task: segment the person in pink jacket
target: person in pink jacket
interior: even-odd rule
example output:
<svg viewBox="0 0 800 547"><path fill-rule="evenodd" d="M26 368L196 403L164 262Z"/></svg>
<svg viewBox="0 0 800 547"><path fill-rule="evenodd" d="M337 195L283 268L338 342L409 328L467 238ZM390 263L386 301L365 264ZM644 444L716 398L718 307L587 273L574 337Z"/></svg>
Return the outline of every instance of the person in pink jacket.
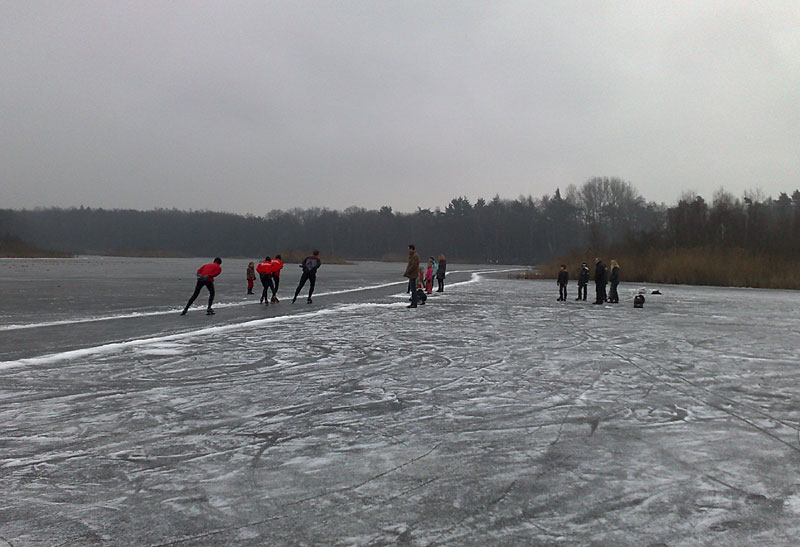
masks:
<svg viewBox="0 0 800 547"><path fill-rule="evenodd" d="M196 273L197 279L195 290L180 315L185 315L190 307L198 296L203 287L207 288L209 292L209 297L206 315L213 315L214 313L212 306L215 297L214 278L221 274L221 267L222 259L218 257L212 262L204 265L199 268Z"/></svg>
<svg viewBox="0 0 800 547"><path fill-rule="evenodd" d="M425 274L425 290L428 295L432 294L433 280L434 258L430 256L428 261L427 268Z"/></svg>

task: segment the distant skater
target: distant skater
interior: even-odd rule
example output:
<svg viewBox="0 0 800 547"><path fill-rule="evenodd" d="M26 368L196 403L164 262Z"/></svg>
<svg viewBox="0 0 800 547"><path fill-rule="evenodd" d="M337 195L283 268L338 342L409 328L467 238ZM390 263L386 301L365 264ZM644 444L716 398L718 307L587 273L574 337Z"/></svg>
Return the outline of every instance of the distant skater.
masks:
<svg viewBox="0 0 800 547"><path fill-rule="evenodd" d="M273 277L272 273L274 268L270 257L266 256L263 262L259 263L256 267L256 271L258 272L263 289L260 299L260 303L265 303L268 307L269 303L269 294L271 289L274 293Z"/></svg>
<svg viewBox="0 0 800 547"><path fill-rule="evenodd" d="M619 284L619 265L616 260L610 260L610 267L611 269L609 279L610 286L610 290L608 299L609 303L619 303L619 298L617 288Z"/></svg>
<svg viewBox="0 0 800 547"><path fill-rule="evenodd" d="M254 294L253 290L254 286L254 282L256 277L255 274L255 264L251 261L248 265L246 272L247 286L247 294Z"/></svg>
<svg viewBox="0 0 800 547"><path fill-rule="evenodd" d="M587 297L587 288L589 280L590 275L590 271L588 265L584 261L581 266L581 270L578 277L578 295L576 300L580 301L581 300L586 301Z"/></svg>
<svg viewBox="0 0 800 547"><path fill-rule="evenodd" d="M440 254L438 258L438 265L436 273L436 277L438 285L437 292L444 292L444 281L446 273L446 259L444 255Z"/></svg>
<svg viewBox="0 0 800 547"><path fill-rule="evenodd" d="M596 301L592 304L601 305L606 301L606 286L607 282L606 275L606 267L603 263L600 258L595 258L595 265L596 263L595 273Z"/></svg>
<svg viewBox="0 0 800 547"><path fill-rule="evenodd" d="M317 271L321 265L321 261L318 250L314 250L311 256L306 257L300 266L303 271L292 301L294 303L306 282L309 281L309 291L307 299L308 304L312 304L312 297L315 286L316 276Z"/></svg>
<svg viewBox="0 0 800 547"><path fill-rule="evenodd" d="M429 256L429 259L425 274L425 291L428 295L432 293L434 272L434 258Z"/></svg>
<svg viewBox="0 0 800 547"><path fill-rule="evenodd" d="M559 296L558 301L567 301L567 288L569 277L569 275L565 265L563 263L560 267L560 270L558 274L557 283L559 287Z"/></svg>
<svg viewBox="0 0 800 547"><path fill-rule="evenodd" d="M272 260L273 291L273 294L271 300L272 303L279 303L279 299L277 298L277 294L279 286L280 278L280 272L284 265L280 254L276 254L275 259Z"/></svg>
<svg viewBox="0 0 800 547"><path fill-rule="evenodd" d="M196 272L197 280L196 286L193 294L190 298L180 315L185 315L199 294L202 288L205 287L209 290L209 297L206 315L213 315L214 313L212 306L215 297L214 278L222 273L221 267L222 259L217 256L213 261L200 267Z"/></svg>
<svg viewBox="0 0 800 547"><path fill-rule="evenodd" d="M409 255L407 266L405 270L404 277L408 278L407 293L413 293L416 289L417 279L420 260L418 253L416 252L414 244L408 244L408 257Z"/></svg>

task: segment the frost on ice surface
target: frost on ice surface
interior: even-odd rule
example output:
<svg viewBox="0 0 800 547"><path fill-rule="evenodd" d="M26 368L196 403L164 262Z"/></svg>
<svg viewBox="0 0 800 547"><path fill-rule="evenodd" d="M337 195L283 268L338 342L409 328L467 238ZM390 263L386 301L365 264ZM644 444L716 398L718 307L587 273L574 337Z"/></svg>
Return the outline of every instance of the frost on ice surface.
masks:
<svg viewBox="0 0 800 547"><path fill-rule="evenodd" d="M357 267L341 268L311 306L283 303L265 308L252 301L220 308L215 317L164 315L1 331L0 398L0 487L4 493L0 536L13 544L49 543L342 545L719 544L792 544L800 532L800 487L797 482L799 392L798 293L664 286L637 311L628 300L614 307L557 301L553 282L509 280L504 274L453 273L443 295L432 294L425 306L409 311L395 271L375 271L374 288L363 290ZM19 332L37 332L37 337L19 338ZM26 322L10 315L9 325Z"/></svg>

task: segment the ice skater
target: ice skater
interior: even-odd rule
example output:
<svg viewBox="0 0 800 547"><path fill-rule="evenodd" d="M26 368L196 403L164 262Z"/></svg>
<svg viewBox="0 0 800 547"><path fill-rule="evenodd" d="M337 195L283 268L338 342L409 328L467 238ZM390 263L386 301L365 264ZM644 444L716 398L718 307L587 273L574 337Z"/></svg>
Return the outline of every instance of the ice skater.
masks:
<svg viewBox="0 0 800 547"><path fill-rule="evenodd" d="M280 272L284 265L280 254L276 254L275 259L272 260L272 264L273 266L272 270L273 282L273 294L271 300L272 303L279 303L279 298L278 300L277 295L280 279Z"/></svg>
<svg viewBox="0 0 800 547"><path fill-rule="evenodd" d="M587 297L587 290L590 274L589 268L586 262L583 262L581 266L581 270L578 277L578 295L576 300L580 301L581 300L586 301Z"/></svg>
<svg viewBox="0 0 800 547"><path fill-rule="evenodd" d="M315 286L316 276L317 271L321 265L321 261L318 250L314 250L311 256L306 257L300 266L303 271L292 301L294 304L306 281L309 281L309 291L307 299L308 304L312 304L312 297Z"/></svg>
<svg viewBox="0 0 800 547"><path fill-rule="evenodd" d="M557 283L559 287L559 296L558 301L567 301L567 288L569 277L569 275L565 265L563 263L560 267L560 270L558 274Z"/></svg>
<svg viewBox="0 0 800 547"><path fill-rule="evenodd" d="M260 263L256 266L256 270L259 274L261 283L263 288L259 303L265 303L268 307L269 303L269 294L271 289L274 293L273 274L274 267L270 257L266 256L264 261Z"/></svg>
<svg viewBox="0 0 800 547"><path fill-rule="evenodd" d="M254 294L253 290L254 286L254 282L256 277L255 274L255 264L251 261L248 265L246 272L247 286L247 294Z"/></svg>
<svg viewBox="0 0 800 547"><path fill-rule="evenodd" d="M190 298L180 315L185 315L199 294L203 287L207 288L209 292L209 297L206 315L212 315L215 313L212 307L215 295L214 282L214 278L221 274L221 268L222 258L216 257L213 261L200 267L196 272L197 280L196 286L193 294Z"/></svg>

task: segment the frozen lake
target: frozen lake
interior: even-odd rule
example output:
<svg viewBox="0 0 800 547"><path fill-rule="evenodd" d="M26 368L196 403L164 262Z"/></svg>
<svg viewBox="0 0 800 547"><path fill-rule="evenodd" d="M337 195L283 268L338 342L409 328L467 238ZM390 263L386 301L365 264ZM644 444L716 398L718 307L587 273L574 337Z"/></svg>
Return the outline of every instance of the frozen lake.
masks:
<svg viewBox="0 0 800 547"><path fill-rule="evenodd" d="M71 260L0 260L0 545L474 545L604 544L625 545L794 545L800 535L800 292L665 286L640 309L632 308L631 284L621 284L621 304L598 306L572 300L557 302L556 282L508 279L508 273L451 264L445 293L432 296L425 307L406 309L402 264L322 265L313 304L289 303L300 272L294 264L285 266L279 304L266 309L245 293L244 260L225 260L217 286L216 316L204 315L205 292L187 317L177 315L194 287L194 270L206 260L88 258Z"/></svg>

